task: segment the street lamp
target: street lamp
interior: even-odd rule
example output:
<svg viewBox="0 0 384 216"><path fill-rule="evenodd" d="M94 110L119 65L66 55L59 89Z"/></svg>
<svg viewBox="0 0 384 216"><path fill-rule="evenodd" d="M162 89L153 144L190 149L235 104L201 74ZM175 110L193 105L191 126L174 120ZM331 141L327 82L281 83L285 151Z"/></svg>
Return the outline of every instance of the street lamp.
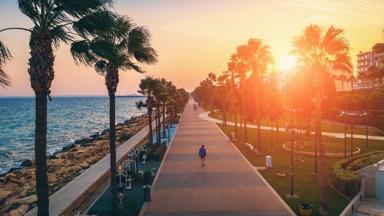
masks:
<svg viewBox="0 0 384 216"><path fill-rule="evenodd" d="M291 150L290 173L290 194L287 194L286 197L289 198L297 198L298 196L294 194L294 170L295 172L294 166L295 162L294 151L294 139L296 134L297 136L299 129L293 127L293 113L295 110L293 109L288 110L291 111L292 115L291 118L291 122L286 127L286 132L290 133L290 146Z"/></svg>
<svg viewBox="0 0 384 216"><path fill-rule="evenodd" d="M366 117L366 148L368 148L368 131L369 133L368 123L369 117L368 119L368 114L369 113L366 112L362 113L363 114L361 115Z"/></svg>
<svg viewBox="0 0 384 216"><path fill-rule="evenodd" d="M351 122L351 117L361 117L365 116L367 120L366 127L366 146L368 149L368 114L367 112L361 113L363 112L348 112L344 111L342 112L341 112L340 116L345 117L349 117L348 120L348 122L351 128L351 138L350 142L351 148L351 158L353 155L353 141L354 125L352 120ZM347 158L346 152L347 138L346 132L347 130L347 123L345 123L345 131L344 136L345 142L344 157Z"/></svg>

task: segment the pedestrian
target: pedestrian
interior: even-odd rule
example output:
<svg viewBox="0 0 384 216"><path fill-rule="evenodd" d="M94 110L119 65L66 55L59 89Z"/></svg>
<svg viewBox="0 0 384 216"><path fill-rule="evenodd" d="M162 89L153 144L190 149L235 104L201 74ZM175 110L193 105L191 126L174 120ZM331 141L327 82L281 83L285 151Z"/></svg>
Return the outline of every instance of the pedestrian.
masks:
<svg viewBox="0 0 384 216"><path fill-rule="evenodd" d="M200 150L199 148L199 153L198 153L201 160L201 167L205 167L205 158L207 154L206 150L204 146L205 145L201 145Z"/></svg>

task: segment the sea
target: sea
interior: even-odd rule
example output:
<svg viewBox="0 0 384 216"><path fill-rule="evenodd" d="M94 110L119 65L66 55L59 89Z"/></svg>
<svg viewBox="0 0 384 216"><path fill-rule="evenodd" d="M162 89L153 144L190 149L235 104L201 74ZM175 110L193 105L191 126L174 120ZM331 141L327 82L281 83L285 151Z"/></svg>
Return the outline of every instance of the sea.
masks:
<svg viewBox="0 0 384 216"><path fill-rule="evenodd" d="M61 149L65 146L71 144L76 140L87 137L96 133L100 132L109 127L109 98L101 96L93 96L91 97L54 97L48 103L48 123L47 146L47 154L51 154ZM7 172L10 168L19 166L22 161L34 158L34 135L35 105L34 97L0 97L0 174ZM145 109L139 110L136 106L136 102L141 100L144 101L144 97L116 97L116 123L122 122L134 116L137 116L145 113Z"/></svg>

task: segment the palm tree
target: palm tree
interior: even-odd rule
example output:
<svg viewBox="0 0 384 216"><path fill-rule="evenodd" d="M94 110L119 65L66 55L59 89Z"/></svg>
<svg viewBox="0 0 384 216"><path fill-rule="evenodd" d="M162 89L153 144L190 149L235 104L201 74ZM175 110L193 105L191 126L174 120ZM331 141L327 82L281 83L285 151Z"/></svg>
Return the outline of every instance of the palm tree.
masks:
<svg viewBox="0 0 384 216"><path fill-rule="evenodd" d="M230 104L232 105L233 109L233 113L235 125L235 137L238 137L238 127L237 116L238 94L237 87L235 83L235 75L236 63L232 61L230 61L227 65L230 78L230 99L231 97ZM233 54L233 59L235 58Z"/></svg>
<svg viewBox="0 0 384 216"><path fill-rule="evenodd" d="M229 102L227 102L229 94L228 93L228 88L227 81L228 75L226 74L222 74L217 78L218 84L217 89L218 87L218 92L221 98L220 101L221 105L221 109L223 118L223 124L225 127L226 123L226 119L227 103Z"/></svg>
<svg viewBox="0 0 384 216"><path fill-rule="evenodd" d="M149 131L148 136L149 143L152 147L153 143L153 139L152 118L152 113L154 105L154 96L155 80L151 77L147 77L144 79L142 79L139 85L140 90L138 92L142 94L146 97L146 101L145 106L147 107Z"/></svg>
<svg viewBox="0 0 384 216"><path fill-rule="evenodd" d="M161 80L159 79L155 79L154 95L156 111L156 141L159 146L161 143L161 130L160 132L161 124L161 115L160 108L162 104L162 101L165 100L166 92L166 90Z"/></svg>
<svg viewBox="0 0 384 216"><path fill-rule="evenodd" d="M168 85L169 85L168 81L163 78L161 79L161 83L164 89L164 91L160 99L161 99L162 111L162 124L163 132L162 130L163 137L166 137L166 121L165 117L166 109L167 106L165 105L169 102L169 98Z"/></svg>
<svg viewBox="0 0 384 216"><path fill-rule="evenodd" d="M260 129L261 123L261 104L263 104L261 91L262 87L262 81L263 77L268 71L270 66L272 65L273 61L272 55L270 51L270 46L264 45L260 39L249 39L247 46L248 52L246 52L245 61L249 65L252 72L250 79L255 83L254 88L257 102L256 105L257 134L257 147L260 152L261 148L261 133Z"/></svg>
<svg viewBox="0 0 384 216"><path fill-rule="evenodd" d="M217 78L215 74L211 72L208 75L207 81L208 81L210 89L209 88L209 92L210 98L209 96L209 101L211 112L212 113L214 112L214 108L215 92L215 86L214 88L215 83L217 80Z"/></svg>
<svg viewBox="0 0 384 216"><path fill-rule="evenodd" d="M230 63L228 65L229 70L235 73L238 78L239 76L240 90L241 112L241 121L243 122L244 128L243 126L244 134L244 142L247 142L248 138L247 129L247 124L246 120L247 120L245 109L246 89L246 72L248 69L248 65L244 62L243 57L246 55L242 55L246 52L246 46L240 46L238 47L237 48L237 53L232 55Z"/></svg>
<svg viewBox="0 0 384 216"><path fill-rule="evenodd" d="M54 78L54 47L58 47L62 42L67 43L71 41L74 33L86 34L71 27L82 19L81 25L86 25L90 29L103 27L102 17L95 17L93 14L105 9L109 9L114 0L86 0L80 1L46 0L18 0L18 4L19 10L31 20L33 26L29 28L7 28L0 30L0 32L11 30L20 30L29 33L30 37L29 45L30 47L30 55L28 72L30 77L31 86L35 93L35 142L36 180L36 191L37 197L38 215L49 215L49 202L47 170L46 158L47 126L47 98L50 98L50 90L51 84ZM3 64L5 59L10 56L3 43L2 47L0 64ZM7 78L2 71L2 83L7 85ZM94 20L89 20L91 15ZM100 25L90 25L96 23Z"/></svg>
<svg viewBox="0 0 384 216"><path fill-rule="evenodd" d="M343 93L344 89L344 82L348 81L347 80L347 76L344 74L340 74L342 75L338 76L338 79L341 83L341 90Z"/></svg>
<svg viewBox="0 0 384 216"><path fill-rule="evenodd" d="M0 41L0 86L4 87L9 85L9 77L2 68L2 65L6 63L5 62L11 58L11 55L9 51L5 45Z"/></svg>
<svg viewBox="0 0 384 216"><path fill-rule="evenodd" d="M324 90L324 79L331 74L338 72L350 74L352 73L352 67L349 52L349 46L347 41L344 36L344 30L331 26L324 32L320 26L316 25L310 25L306 27L301 35L295 38L294 43L294 48L293 52L298 56L299 62L308 67L308 71L312 76L313 83L315 87L315 94L316 102L315 115L316 119L315 124L315 134L317 137L319 149L320 167L319 175L321 187L321 198L319 211L320 215L328 215L328 172L325 157L325 151L321 137L321 108Z"/></svg>
<svg viewBox="0 0 384 216"><path fill-rule="evenodd" d="M112 214L118 215L117 181L116 183L116 155L115 132L115 95L119 80L119 70L133 70L140 73L144 73L144 70L137 63L152 64L156 62L156 51L151 47L150 40L150 32L145 28L140 26L136 26L127 18L109 12L105 16L111 18L107 20L112 23L106 31L94 31L90 32L91 37L83 36L82 40L76 41L71 45L71 52L77 63L82 63L89 66L94 66L97 72L105 77L105 83L108 91L109 99L109 103L110 123L109 128L110 142L109 140L110 154L111 184L112 202L111 200ZM87 33L89 29L78 25L76 28Z"/></svg>

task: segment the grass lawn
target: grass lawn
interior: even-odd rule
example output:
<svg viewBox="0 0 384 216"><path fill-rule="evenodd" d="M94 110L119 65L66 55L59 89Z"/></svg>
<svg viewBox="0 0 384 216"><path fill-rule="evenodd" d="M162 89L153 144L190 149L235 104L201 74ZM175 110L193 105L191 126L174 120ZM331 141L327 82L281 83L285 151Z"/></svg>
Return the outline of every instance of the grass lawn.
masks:
<svg viewBox="0 0 384 216"><path fill-rule="evenodd" d="M333 132L344 133L344 124L323 120L322 123L322 131L327 132ZM288 122L290 122L290 115L288 114L283 114L280 118L279 122L279 126L282 127ZM384 134L377 129L373 127L369 127L368 129L368 133L369 135L380 136L384 136ZM366 128L364 127L357 127L357 125L354 129L354 133L357 134L365 135L366 133ZM215 111L214 113L210 113L209 116L210 116L217 119L222 119L222 112L220 111ZM266 126L270 126L272 125L271 121L262 118L261 125ZM228 115L227 113L227 120L233 122L234 120L234 116L232 115ZM311 126L313 130L314 123L314 120L312 118L311 122ZM253 121L249 121L246 123L251 124L257 124ZM347 133L350 133L350 129L349 127ZM238 116L238 122L240 118L240 117L239 113Z"/></svg>
<svg viewBox="0 0 384 216"><path fill-rule="evenodd" d="M290 135L284 132L279 133L278 139L276 139L276 132L274 144L275 151L269 151L271 133L270 131L262 130L262 157L257 156L253 153L243 144L242 136L242 130L239 130L239 140L235 143L238 148L254 166L264 166L265 161L264 156L267 155L271 155L273 160L273 168L265 171L259 171L262 175L296 213L299 214L299 204L304 203L309 203L314 205L314 215L318 215L317 211L319 207L320 197L320 186L317 178L312 175L314 168L314 158L305 156L300 156L300 159L304 162L297 162L295 166L295 193L300 197L297 199L286 199L285 195L290 193L290 178L287 174L284 178L277 176L276 173L288 173L290 164L290 154L281 150L281 144L289 142ZM348 200L331 189L329 190L329 201L330 215L339 215L349 202ZM376 150L383 150L384 141L369 141L369 148L365 148L365 140L354 139L354 145L360 147L363 153ZM343 151L344 147L344 140L326 137L323 138L325 145L326 151ZM255 144L256 134L256 129L248 129L249 139L248 143ZM332 168L331 168L334 163L342 159L332 158L327 158L327 166L330 173ZM224 126L219 124L220 128L228 135L235 128L232 126ZM313 140L313 136L308 137Z"/></svg>

